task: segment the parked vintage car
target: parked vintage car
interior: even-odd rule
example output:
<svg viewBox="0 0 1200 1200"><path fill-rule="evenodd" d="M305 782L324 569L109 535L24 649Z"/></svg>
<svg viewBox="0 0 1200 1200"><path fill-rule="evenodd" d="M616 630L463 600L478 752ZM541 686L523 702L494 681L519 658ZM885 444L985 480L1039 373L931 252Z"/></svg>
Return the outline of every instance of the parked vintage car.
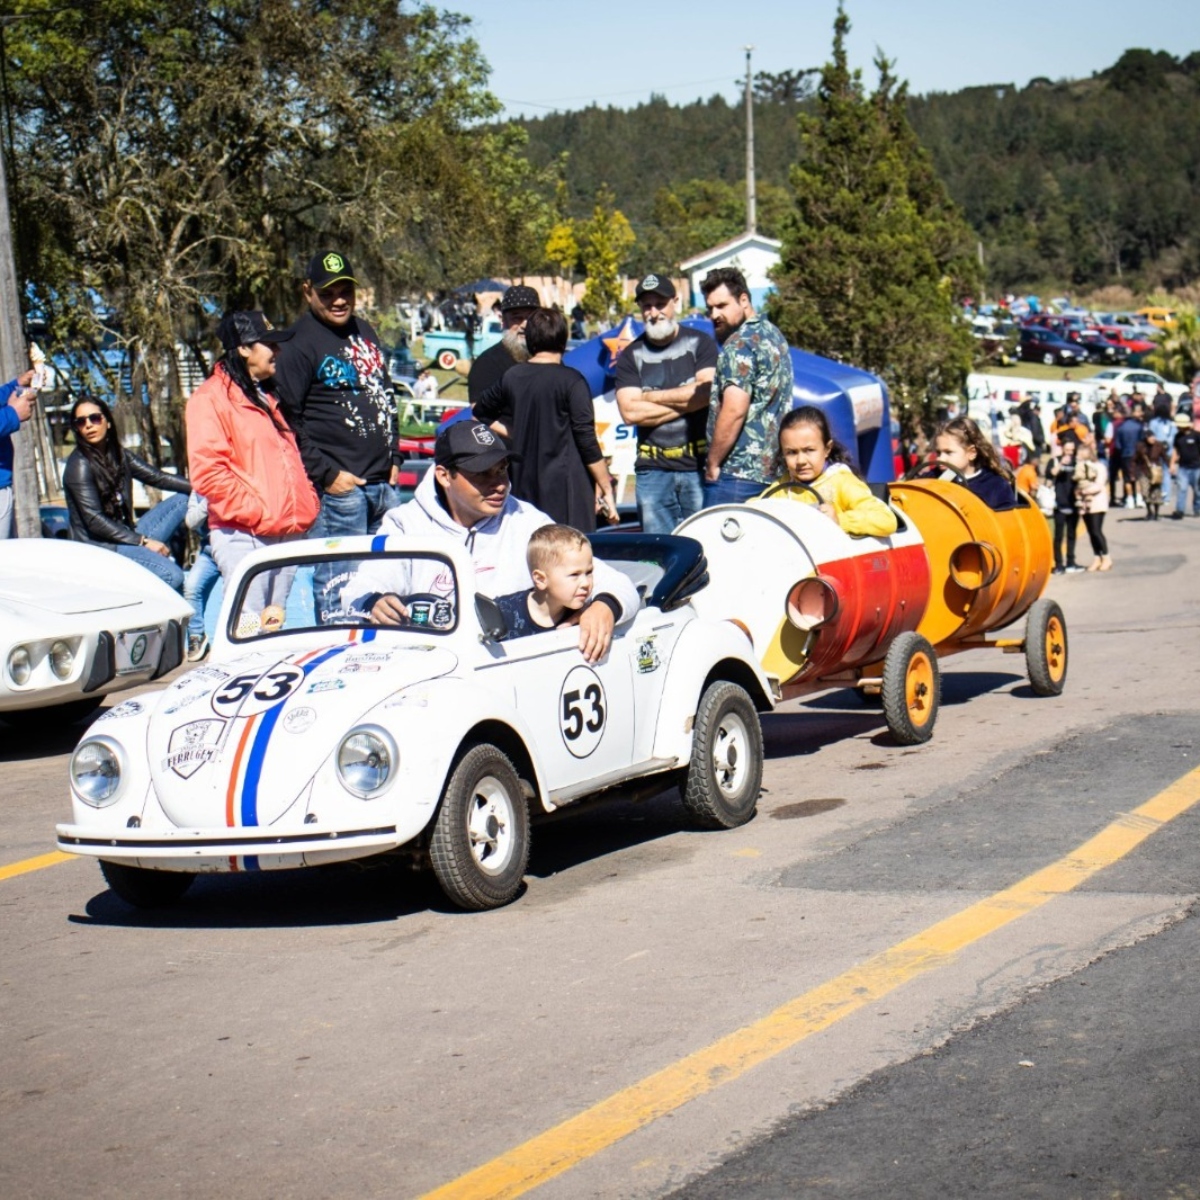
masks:
<svg viewBox="0 0 1200 1200"><path fill-rule="evenodd" d="M1069 329L1064 335L1067 340L1081 348L1087 356L1089 361L1108 364L1124 364L1129 357L1130 351L1119 341L1110 338L1097 328L1091 327Z"/></svg>
<svg viewBox="0 0 1200 1200"><path fill-rule="evenodd" d="M210 661L160 692L114 708L92 726L73 754L69 770L74 819L57 830L62 850L98 858L110 888L131 904L149 906L177 901L200 872L258 871L357 859L401 848L430 865L447 897L466 910L507 904L520 892L530 846L530 812L547 813L600 792L657 793L677 783L691 821L704 828L731 828L752 819L759 794L763 755L759 713L773 705L771 689L744 634L731 623L700 619L690 601L708 582L702 550L689 538L628 536L613 543L597 534L597 549L634 579L645 605L617 634L605 659L589 665L578 650L578 629L569 627L508 641L495 603L476 594L472 560L458 543L397 537L311 540L257 552L247 558L227 590ZM381 579L408 603L410 623L397 629L370 625L362 588L378 589ZM311 575L316 562L332 562L341 605L324 626L312 618Z"/></svg>
<svg viewBox="0 0 1200 1200"><path fill-rule="evenodd" d="M107 694L143 684L165 674L183 662L185 629L192 610L179 594L140 565L109 550L55 537L0 540L0 717L14 725L82 720L97 709Z"/></svg>
<svg viewBox="0 0 1200 1200"><path fill-rule="evenodd" d="M500 341L503 335L503 328L499 320L489 318L470 340L461 330L430 330L423 335L423 352L426 358L434 360L443 370L453 370L459 360L470 361Z"/></svg>

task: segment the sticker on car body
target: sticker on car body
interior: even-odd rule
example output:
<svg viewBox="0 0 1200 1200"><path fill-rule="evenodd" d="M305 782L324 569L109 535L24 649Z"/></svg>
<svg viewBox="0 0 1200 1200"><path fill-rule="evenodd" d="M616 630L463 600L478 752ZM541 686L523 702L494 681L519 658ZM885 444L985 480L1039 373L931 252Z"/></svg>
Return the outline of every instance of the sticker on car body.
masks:
<svg viewBox="0 0 1200 1200"><path fill-rule="evenodd" d="M560 729L565 746L571 755L577 758L585 758L591 755L603 739L607 721L607 703L604 687L598 675L591 668L580 665L569 672L560 690L559 705Z"/></svg>
<svg viewBox="0 0 1200 1200"><path fill-rule="evenodd" d="M211 718L191 722L175 729L169 739L167 756L162 765L184 779L190 779L199 769L218 755L220 751L221 736L226 724L225 720Z"/></svg>
<svg viewBox="0 0 1200 1200"><path fill-rule="evenodd" d="M304 670L281 662L261 673L249 672L235 676L214 692L212 699L212 708L217 715L227 717L237 715L247 717L274 707L298 689L304 679Z"/></svg>

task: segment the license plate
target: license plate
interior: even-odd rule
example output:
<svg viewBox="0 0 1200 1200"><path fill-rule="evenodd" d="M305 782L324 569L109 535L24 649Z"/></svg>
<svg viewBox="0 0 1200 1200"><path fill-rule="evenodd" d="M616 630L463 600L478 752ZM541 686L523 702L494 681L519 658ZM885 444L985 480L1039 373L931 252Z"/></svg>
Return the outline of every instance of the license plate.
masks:
<svg viewBox="0 0 1200 1200"><path fill-rule="evenodd" d="M115 654L116 672L119 675L155 669L161 656L162 636L160 629L156 628L143 629L119 632L116 636Z"/></svg>

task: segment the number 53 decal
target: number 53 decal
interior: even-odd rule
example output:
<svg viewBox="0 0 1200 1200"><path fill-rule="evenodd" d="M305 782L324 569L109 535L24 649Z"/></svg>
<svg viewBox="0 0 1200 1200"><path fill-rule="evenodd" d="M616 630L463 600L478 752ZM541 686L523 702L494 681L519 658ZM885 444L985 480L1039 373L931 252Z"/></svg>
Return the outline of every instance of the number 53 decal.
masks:
<svg viewBox="0 0 1200 1200"><path fill-rule="evenodd" d="M212 708L219 715L227 717L236 715L251 716L269 709L293 693L303 681L305 675L301 669L289 665L279 664L260 674L248 673L237 676L227 681L213 695Z"/></svg>
<svg viewBox="0 0 1200 1200"><path fill-rule="evenodd" d="M583 665L570 670L562 686L559 703L560 727L565 746L574 757L586 758L596 749L603 737L607 718L607 704L603 685L595 672Z"/></svg>

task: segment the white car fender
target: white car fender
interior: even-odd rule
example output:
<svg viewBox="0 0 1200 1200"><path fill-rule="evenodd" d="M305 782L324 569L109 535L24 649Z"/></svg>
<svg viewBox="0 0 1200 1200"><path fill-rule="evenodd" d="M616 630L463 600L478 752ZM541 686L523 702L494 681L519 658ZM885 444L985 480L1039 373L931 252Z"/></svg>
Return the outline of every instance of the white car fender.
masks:
<svg viewBox="0 0 1200 1200"><path fill-rule="evenodd" d="M411 781L417 802L426 812L426 821L433 816L461 748L473 731L491 725L475 740L493 742L513 760L519 774L531 782L539 805L545 807L545 787L532 733L511 702L511 693L497 692L485 687L478 676L451 675L416 684L392 696L374 711L381 723L385 723L390 709L404 711L404 734L397 740L401 763L400 779ZM455 714L452 727L447 721L447 713Z"/></svg>
<svg viewBox="0 0 1200 1200"><path fill-rule="evenodd" d="M690 760L695 715L708 677L720 664L727 664L718 674L742 685L759 708L773 705L773 689L754 656L752 645L745 633L730 621L691 621L683 630L671 658L669 675L660 706L653 753L656 758L674 757L683 765Z"/></svg>

